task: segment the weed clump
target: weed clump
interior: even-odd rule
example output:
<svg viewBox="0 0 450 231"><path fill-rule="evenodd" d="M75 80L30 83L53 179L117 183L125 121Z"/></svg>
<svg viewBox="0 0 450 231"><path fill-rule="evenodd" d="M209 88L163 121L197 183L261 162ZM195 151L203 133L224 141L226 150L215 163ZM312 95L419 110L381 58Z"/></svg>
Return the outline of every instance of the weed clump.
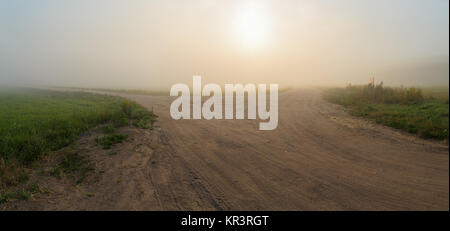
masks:
<svg viewBox="0 0 450 231"><path fill-rule="evenodd" d="M81 184L91 171L95 170L95 163L91 162L87 156L82 155L76 150L71 149L69 150L64 150L62 156L57 164L53 167L46 171L50 175L60 178L64 176L70 176L75 179L75 184Z"/></svg>
<svg viewBox="0 0 450 231"><path fill-rule="evenodd" d="M31 197L31 193L25 189L22 188L12 192L2 193L0 193L0 204L12 200L29 200Z"/></svg>
<svg viewBox="0 0 450 231"><path fill-rule="evenodd" d="M132 121L133 126L140 128L147 129L152 129L153 125L157 118L157 116L151 112L139 106L135 103L126 101L121 105L122 111L125 115L128 120L128 121Z"/></svg>
<svg viewBox="0 0 450 231"><path fill-rule="evenodd" d="M119 143L121 143L126 140L128 136L127 135L119 134L109 134L99 138L98 136L95 140L97 143L103 146L103 149L110 149L112 145Z"/></svg>

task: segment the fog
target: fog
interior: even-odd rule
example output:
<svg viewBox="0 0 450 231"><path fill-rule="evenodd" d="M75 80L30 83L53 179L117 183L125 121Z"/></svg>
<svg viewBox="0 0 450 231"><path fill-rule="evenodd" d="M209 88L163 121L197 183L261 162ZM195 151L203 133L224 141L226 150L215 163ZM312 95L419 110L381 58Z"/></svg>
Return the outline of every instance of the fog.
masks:
<svg viewBox="0 0 450 231"><path fill-rule="evenodd" d="M278 83L282 86L325 85L338 85L367 83L370 76L389 85L429 85L448 84L449 66L449 1L445 0L366 0L322 0L318 1L306 0L259 1L231 0L224 1L212 0L145 1L135 0L122 1L118 0L42 0L38 1L16 0L0 0L0 84L109 88L168 89L174 83L191 83L193 75L201 75L204 82L225 83ZM247 9L255 9L256 15L243 13ZM250 24L246 21L249 17L253 20Z"/></svg>

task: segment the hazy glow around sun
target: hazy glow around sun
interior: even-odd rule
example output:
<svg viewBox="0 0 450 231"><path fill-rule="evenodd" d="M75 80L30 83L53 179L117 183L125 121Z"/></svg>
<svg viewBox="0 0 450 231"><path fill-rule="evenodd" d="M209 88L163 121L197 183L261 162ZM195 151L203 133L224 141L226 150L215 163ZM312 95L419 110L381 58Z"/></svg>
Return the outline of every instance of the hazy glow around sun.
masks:
<svg viewBox="0 0 450 231"><path fill-rule="evenodd" d="M269 39L270 33L270 16L262 5L255 2L250 2L243 5L237 11L235 18L233 27L235 31L236 36L241 46L241 48L250 49L262 48L266 45Z"/></svg>

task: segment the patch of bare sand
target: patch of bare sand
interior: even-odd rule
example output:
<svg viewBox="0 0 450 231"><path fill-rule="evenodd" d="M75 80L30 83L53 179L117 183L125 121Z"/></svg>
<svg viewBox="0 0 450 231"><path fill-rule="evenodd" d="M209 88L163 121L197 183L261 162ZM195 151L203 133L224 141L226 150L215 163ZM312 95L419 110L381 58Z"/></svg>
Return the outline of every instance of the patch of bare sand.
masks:
<svg viewBox="0 0 450 231"><path fill-rule="evenodd" d="M148 175L149 168L156 163L151 158L160 142L159 134L160 128L152 130L129 127L118 129L118 133L129 135L127 140L122 143L116 144L109 149L105 149L96 143L95 139L104 135L94 129L80 137L76 143L51 154L36 167L32 169L29 182L37 183L41 192L33 194L29 201L13 201L0 205L2 210L121 210L126 209L131 210L145 207L158 208L159 203ZM62 173L58 175L54 170L65 156L71 153L75 153L86 159L86 165L92 165L92 169L85 172L79 170L72 173Z"/></svg>

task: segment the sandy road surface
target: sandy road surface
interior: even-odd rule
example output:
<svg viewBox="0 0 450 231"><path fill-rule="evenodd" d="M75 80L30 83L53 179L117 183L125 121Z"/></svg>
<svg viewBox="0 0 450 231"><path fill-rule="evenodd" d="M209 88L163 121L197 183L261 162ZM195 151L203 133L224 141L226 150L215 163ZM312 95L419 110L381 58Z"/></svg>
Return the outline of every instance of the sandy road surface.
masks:
<svg viewBox="0 0 450 231"><path fill-rule="evenodd" d="M449 210L449 161L448 146L424 141L409 135L350 116L341 107L326 102L322 99L318 90L303 89L284 92L279 95L279 124L277 129L272 131L258 131L258 120L172 120L169 114L169 107L173 98L161 96L123 95L155 111L159 116L160 133L158 138L159 146L141 161L142 165L118 186L113 184L97 184L102 190L102 197L84 199L79 197L65 196L58 201L54 201L50 207L42 203L32 209L108 209L157 210ZM77 198L74 203L70 203L71 198Z"/></svg>

